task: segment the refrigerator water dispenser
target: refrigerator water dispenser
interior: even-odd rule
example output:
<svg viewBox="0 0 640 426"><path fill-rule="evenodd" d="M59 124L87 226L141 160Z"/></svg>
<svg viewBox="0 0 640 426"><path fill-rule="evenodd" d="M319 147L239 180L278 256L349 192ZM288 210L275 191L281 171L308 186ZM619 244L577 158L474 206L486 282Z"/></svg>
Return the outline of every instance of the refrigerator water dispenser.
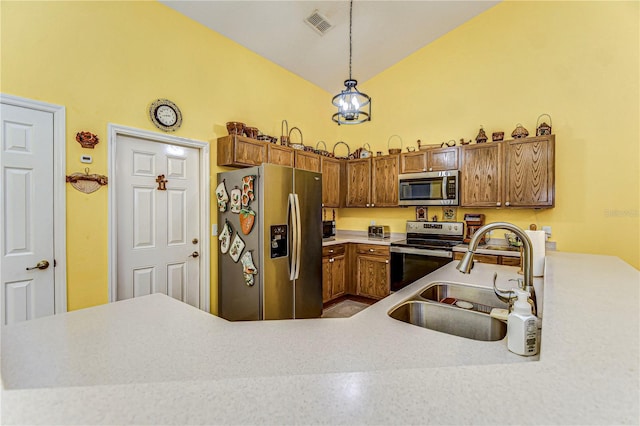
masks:
<svg viewBox="0 0 640 426"><path fill-rule="evenodd" d="M271 252L270 258L275 258L286 257L288 254L288 225L272 225L270 228Z"/></svg>

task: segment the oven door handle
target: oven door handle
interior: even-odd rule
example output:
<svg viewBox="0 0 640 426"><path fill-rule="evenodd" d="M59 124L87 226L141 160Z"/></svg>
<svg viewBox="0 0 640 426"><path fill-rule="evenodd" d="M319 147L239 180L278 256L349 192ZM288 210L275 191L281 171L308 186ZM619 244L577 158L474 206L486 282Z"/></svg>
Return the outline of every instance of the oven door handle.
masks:
<svg viewBox="0 0 640 426"><path fill-rule="evenodd" d="M389 251L393 253L408 254L414 254L418 255L439 257L446 258L453 258L453 251L436 250L424 249L420 249L405 247L391 246Z"/></svg>

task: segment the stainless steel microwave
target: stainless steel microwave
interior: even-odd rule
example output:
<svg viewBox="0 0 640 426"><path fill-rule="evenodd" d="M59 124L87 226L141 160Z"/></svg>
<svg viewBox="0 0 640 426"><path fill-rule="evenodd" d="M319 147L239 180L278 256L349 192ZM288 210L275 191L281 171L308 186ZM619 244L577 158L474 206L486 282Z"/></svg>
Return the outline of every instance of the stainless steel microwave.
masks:
<svg viewBox="0 0 640 426"><path fill-rule="evenodd" d="M459 170L448 170L450 171L428 172L405 174L399 174L399 205L406 206L431 206L436 205L451 206L455 206L459 205Z"/></svg>

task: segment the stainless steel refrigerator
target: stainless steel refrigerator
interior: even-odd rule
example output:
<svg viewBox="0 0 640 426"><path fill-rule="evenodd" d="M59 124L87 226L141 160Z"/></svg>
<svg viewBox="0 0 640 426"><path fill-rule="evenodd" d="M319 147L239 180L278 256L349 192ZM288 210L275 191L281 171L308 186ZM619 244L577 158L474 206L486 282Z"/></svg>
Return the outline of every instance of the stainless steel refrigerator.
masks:
<svg viewBox="0 0 640 426"><path fill-rule="evenodd" d="M216 196L218 201L218 315L229 320L264 320L320 317L322 313L322 266L321 262L322 244L321 202L322 184L321 174L272 164L264 164L258 167L246 168L217 174Z"/></svg>

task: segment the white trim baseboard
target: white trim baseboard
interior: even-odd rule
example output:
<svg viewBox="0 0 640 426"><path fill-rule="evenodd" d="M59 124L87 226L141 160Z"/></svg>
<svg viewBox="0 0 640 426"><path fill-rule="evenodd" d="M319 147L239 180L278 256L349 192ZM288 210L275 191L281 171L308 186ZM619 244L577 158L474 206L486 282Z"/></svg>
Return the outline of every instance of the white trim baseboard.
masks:
<svg viewBox="0 0 640 426"><path fill-rule="evenodd" d="M55 283L54 298L55 314L67 312L67 284L66 261L66 137L66 108L62 106L49 103L6 94L0 94L0 103L49 113L53 114L54 131L53 135L54 189L54 256L55 260L54 277Z"/></svg>
<svg viewBox="0 0 640 426"><path fill-rule="evenodd" d="M108 188L108 197L109 211L108 224L109 228L108 293L110 303L116 301L116 289L115 280L117 276L117 233L113 230L117 229L117 216L115 175L116 139L118 135L122 135L147 139L153 141L199 149L200 175L200 215L202 219L200 226L200 252L202 261L200 263L200 309L210 313L210 254L209 233L210 211L210 174L209 144L205 142L109 123L108 128L108 173L110 177Z"/></svg>

